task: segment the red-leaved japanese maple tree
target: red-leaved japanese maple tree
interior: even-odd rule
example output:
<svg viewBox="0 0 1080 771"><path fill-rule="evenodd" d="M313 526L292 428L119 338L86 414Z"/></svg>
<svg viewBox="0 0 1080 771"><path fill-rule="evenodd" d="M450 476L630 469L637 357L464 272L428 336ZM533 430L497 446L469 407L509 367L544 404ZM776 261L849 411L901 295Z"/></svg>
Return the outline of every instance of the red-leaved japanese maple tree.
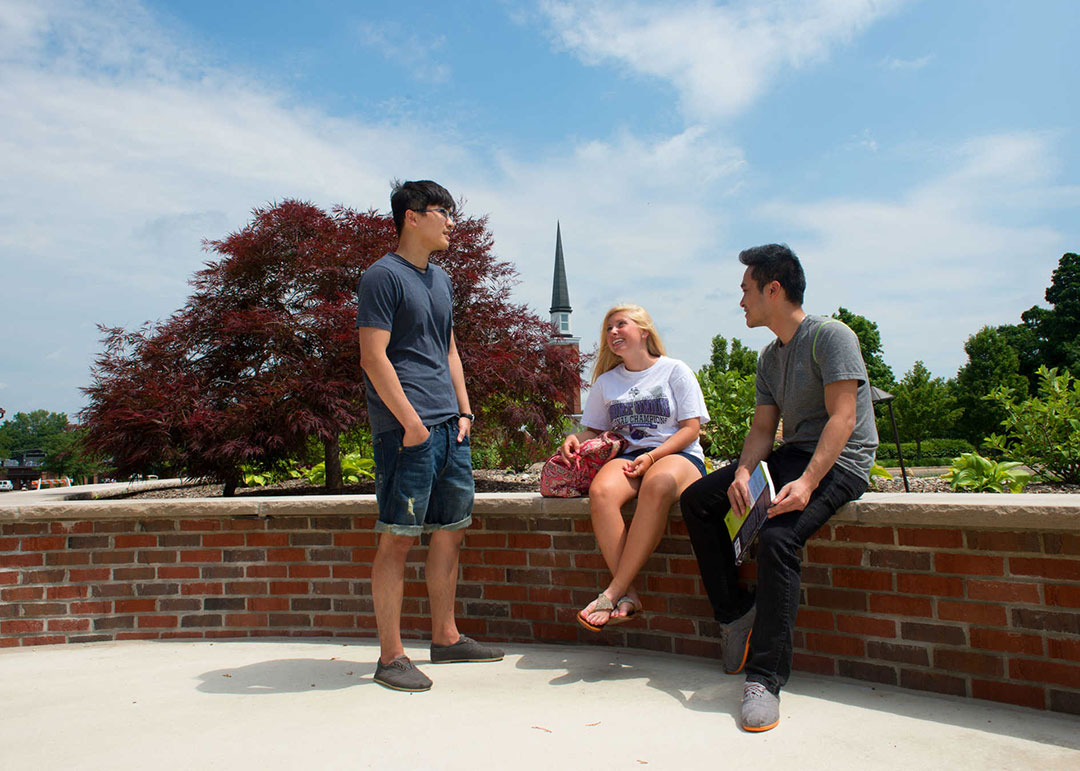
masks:
<svg viewBox="0 0 1080 771"><path fill-rule="evenodd" d="M91 447L111 457L123 476L159 464L190 477L206 477L223 482L228 496L239 483L242 463L269 468L301 453L309 437L320 438L326 449L327 488L341 487L338 436L367 418L355 322L356 285L363 270L397 244L391 216L337 207L328 213L310 203L288 200L253 212L253 221L241 230L206 246L219 257L195 275L187 305L167 320L135 332L103 328L104 350L93 367L88 406L81 415ZM464 218L456 226L450 249L432 256L449 274L454 288L455 333L477 422L474 445L499 427L521 426L538 436L557 423L569 395L580 386L581 362L575 349L549 345L550 324L509 300L517 276L512 266L495 258L485 218Z"/></svg>

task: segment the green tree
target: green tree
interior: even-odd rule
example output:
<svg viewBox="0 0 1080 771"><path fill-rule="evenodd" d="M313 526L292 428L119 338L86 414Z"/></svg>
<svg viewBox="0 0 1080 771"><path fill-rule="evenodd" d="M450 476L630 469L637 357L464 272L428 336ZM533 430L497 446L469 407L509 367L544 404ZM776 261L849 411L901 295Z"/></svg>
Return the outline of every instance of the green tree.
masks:
<svg viewBox="0 0 1080 771"><path fill-rule="evenodd" d="M720 334L713 337L710 361L698 371L697 375L711 420L702 429L701 439L704 451L711 457L725 460L737 458L754 413L757 354L734 337L730 342Z"/></svg>
<svg viewBox="0 0 1080 771"><path fill-rule="evenodd" d="M225 495L233 495L247 468L260 472L278 471L309 450L309 439L316 436L324 448L326 487L342 487L340 437L365 421L366 406L356 333L356 286L363 271L395 246L396 236L390 215L336 208L329 213L302 201L288 200L255 211L253 221L243 229L206 245L218 255L192 281L195 290L184 307L166 321L135 331L103 329L104 349L91 373L87 407L82 414L91 448L110 458L121 476L164 465L174 473L223 481ZM500 426L525 427L531 436L547 438L545 433L565 412L566 397L580 388L581 359L575 347L550 345L551 325L509 299L517 272L496 257L486 218L456 218L451 247L437 256L453 285L454 335L467 378L472 407L478 418L472 439L480 446Z"/></svg>
<svg viewBox="0 0 1080 771"><path fill-rule="evenodd" d="M1076 253L1065 253L1061 258L1052 276L1051 286L1045 291L1045 298L1052 308L1048 309L1035 306L1022 314L1023 323L1033 332L1037 340L1040 354L1040 363L1050 368L1057 367L1067 368L1074 372L1080 370L1080 256Z"/></svg>
<svg viewBox="0 0 1080 771"><path fill-rule="evenodd" d="M44 467L59 476L69 477L78 482L85 481L106 471L108 467L103 458L89 450L85 444L87 429L81 427L69 426L68 430L56 434L47 440L45 448L47 455Z"/></svg>
<svg viewBox="0 0 1080 771"><path fill-rule="evenodd" d="M1029 392L1034 391L1038 384L1037 370L1043 365L1040 341L1033 327L1025 323L1013 325L1002 325L997 327L997 331L1002 334L1007 342L1017 353L1020 374L1025 377L1029 385Z"/></svg>
<svg viewBox="0 0 1080 771"><path fill-rule="evenodd" d="M1019 360L1017 352L999 330L986 326L966 341L964 347L969 361L958 371L954 386L957 403L963 410L963 417L958 423L959 433L977 446L984 444L986 437L998 430L1006 413L999 404L984 400L985 396L1000 387L1007 387L1022 400L1028 393L1028 381L1019 373Z"/></svg>
<svg viewBox="0 0 1080 771"><path fill-rule="evenodd" d="M30 450L47 450L47 445L52 438L66 430L69 424L67 415L63 413L55 413L43 409L25 413L17 413L10 419L0 425L0 457L10 457L16 454Z"/></svg>
<svg viewBox="0 0 1080 771"><path fill-rule="evenodd" d="M729 344L727 339L723 336L718 334L712 338L710 361L708 366L712 372L718 372L733 371L742 376L756 375L757 353L743 344L739 339L733 338Z"/></svg>
<svg viewBox="0 0 1080 771"><path fill-rule="evenodd" d="M895 382L892 370L884 361L882 344L878 324L845 308L841 307L831 316L841 321L851 329L859 339L861 351L870 384L891 392Z"/></svg>
<svg viewBox="0 0 1080 771"><path fill-rule="evenodd" d="M956 400L943 378L932 378L931 374L922 361L916 361L912 369L907 372L894 391L895 399L893 405L901 441L914 441L916 445L916 458L921 458L922 440L930 438L937 438L949 436L955 420L963 411L956 407Z"/></svg>

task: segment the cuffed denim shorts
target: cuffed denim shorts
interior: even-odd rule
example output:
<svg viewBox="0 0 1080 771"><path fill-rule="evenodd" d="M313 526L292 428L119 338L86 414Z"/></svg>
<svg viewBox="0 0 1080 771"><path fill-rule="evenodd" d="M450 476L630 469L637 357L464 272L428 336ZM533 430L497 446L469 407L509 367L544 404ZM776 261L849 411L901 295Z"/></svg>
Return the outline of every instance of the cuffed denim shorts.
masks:
<svg viewBox="0 0 1080 771"><path fill-rule="evenodd" d="M417 536L424 532L441 529L454 530L468 527L471 523L474 497L474 487L469 436L457 443L458 419L429 427L429 436L422 444L406 447L402 445L403 430L399 428L375 436L373 440L376 472L376 495L380 512L375 531L407 536Z"/></svg>

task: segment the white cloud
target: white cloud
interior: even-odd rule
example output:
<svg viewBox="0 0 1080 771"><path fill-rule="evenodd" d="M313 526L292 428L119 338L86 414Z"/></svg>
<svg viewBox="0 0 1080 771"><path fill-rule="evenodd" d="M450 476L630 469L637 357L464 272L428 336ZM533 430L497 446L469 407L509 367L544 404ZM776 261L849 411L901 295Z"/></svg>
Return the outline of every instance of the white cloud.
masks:
<svg viewBox="0 0 1080 771"><path fill-rule="evenodd" d="M776 0L767 3L737 2L723 5L709 2L651 4L644 2L598 2L550 0L542 4L559 42L589 64L610 62L628 67L632 71L670 81L679 92L685 114L694 122L715 120L738 114L749 106L784 67L803 67L826 59L833 47L846 43L858 32L903 4L907 0Z"/></svg>
<svg viewBox="0 0 1080 771"><path fill-rule="evenodd" d="M406 65L411 76L416 79L434 83L444 83L449 80L451 72L446 63L436 60L436 54L445 46L446 38L442 35L429 39L422 39L413 33L407 33L400 24L392 23L377 24L368 22L359 24L356 29L357 38L361 44L371 48L390 61Z"/></svg>
<svg viewBox="0 0 1080 771"><path fill-rule="evenodd" d="M0 260L5 265L6 309L23 338L41 341L10 353L4 371L20 374L11 392L20 409L44 405L74 413L97 345L96 323L134 327L180 308L188 293L187 281L207 258L200 243L244 226L252 207L286 197L302 197L326 207L336 203L386 209L390 178L433 177L469 199L469 212L490 213L500 258L516 263L523 281L517 296L547 317L556 218L562 218L571 274L576 330L591 341L603 309L618 298L647 302L671 330L690 312L678 288L694 256L717 240L724 227L723 195L738 183L743 166L741 151L707 130L694 126L673 136L641 137L628 131L527 157L460 142L442 125L427 127L336 119L295 105L288 96L214 67L191 64L202 59L177 46L139 10L115 5L116 15L90 13L83 5L55 3L44 16L23 4L18 36L7 31L2 42L20 41L0 72L0 155L5 183L0 189ZM62 339L67 350L44 360Z"/></svg>
<svg viewBox="0 0 1080 771"><path fill-rule="evenodd" d="M935 57L931 54L914 59L888 58L882 60L882 66L894 70L918 70L922 69L932 62Z"/></svg>
<svg viewBox="0 0 1080 771"><path fill-rule="evenodd" d="M469 180L470 208L491 213L490 222L499 256L515 263L523 281L517 293L545 317L550 303L556 220L561 221L573 315L573 327L586 349L594 343L605 310L619 300L645 304L674 346L672 354L692 358L704 349L715 330L700 324L700 310L687 303L689 285L693 286L698 257L721 244L730 221L724 201L724 188L737 185L745 165L741 151L697 127L672 137L646 139L624 132L609 140L584 142L568 153L524 159L500 153L496 179Z"/></svg>
<svg viewBox="0 0 1080 771"><path fill-rule="evenodd" d="M5 357L3 369L12 385L5 400L75 412L97 344L96 323L131 327L166 316L184 303L190 278L208 256L202 251L202 238L219 238L247 223L250 208L287 197L307 198L322 204L385 205L391 177L438 173L460 163L464 153L439 135L333 119L289 104L291 98L219 69L193 64L203 58L177 46L138 6L54 2L42 7L9 1L0 12L0 115L0 261L4 266L4 314L31 345L15 346ZM46 359L62 339L69 350Z"/></svg>
<svg viewBox="0 0 1080 771"><path fill-rule="evenodd" d="M1018 323L1020 312L1043 301L1042 295L1062 250L1068 247L1064 234L1042 224L1037 215L1048 210L1080 207L1080 187L1056 185L1053 137L1045 135L1022 133L975 138L943 155L949 170L893 200L832 199L815 202L774 201L762 207L761 214L786 226L810 234L799 250L808 274L807 307L817 312L831 312L842 305L879 323L887 358L898 376L920 358L938 375L951 376L964 361L963 341L985 324Z"/></svg>
<svg viewBox="0 0 1080 771"><path fill-rule="evenodd" d="M750 176L741 150L705 120L749 103L779 67L812 61L896 4L817 2L818 18L789 2L775 2L755 12L746 4L678 6L669 15L672 26L651 28L659 40L676 41L696 19L720 28L727 19L733 38L705 35L717 49L730 39L737 50L714 54L693 40L678 65L663 72L704 118L671 135L645 136L628 129L562 146L534 146L530 155L460 140L446 125L337 119L296 105L292 97L204 63L214 58L176 41L136 7L116 3L104 14L77 3L8 3L0 12L0 251L10 338L36 341L4 352L5 406L10 414L39 407L74 413L97 345L96 322L131 327L166 315L184 303L188 279L203 263L202 238L219 238L247 223L251 207L287 197L386 209L390 178L436 178L467 199L469 213L489 213L497 256L514 263L523 279L515 297L547 317L557 218L562 222L575 332L591 347L604 310L618 300L638 300L652 311L673 354L699 366L718 331L760 346L769 334L745 330L738 310L739 248L731 235L763 182ZM1020 311L1040 301L1064 239L1043 223L1052 207L1078 206L1078 190L1058 185L1053 135L1015 134L980 138L941 154L938 176L892 198L873 200L772 201L760 212L772 222L809 235L796 244L810 275L809 310L830 312L841 304L880 322L890 362L899 373L920 357L940 375L955 372L965 338L983 324L1015 321ZM557 30L584 19L582 35L626 39L598 57L624 62L640 73L657 66L642 29L653 12L638 3L606 20L582 6L546 5ZM851 140L873 151L875 139L865 132ZM711 68L734 68L711 81Z"/></svg>
<svg viewBox="0 0 1080 771"><path fill-rule="evenodd" d="M46 8L43 3L10 1L0 11L0 42L4 43L0 51L0 59L7 59L20 55L26 50L37 44L39 30L45 26Z"/></svg>
<svg viewBox="0 0 1080 771"><path fill-rule="evenodd" d="M873 137L872 132L868 129L864 129L862 132L849 138L847 145L850 148L854 148L864 150L875 153L880 149L877 140Z"/></svg>
<svg viewBox="0 0 1080 771"><path fill-rule="evenodd" d="M181 44L176 30L164 30L143 6L119 0L102 0L92 3L75 0L6 0L0 11L0 61L46 66L56 73L96 74L104 78L140 75L151 78L175 81L204 71L206 53Z"/></svg>

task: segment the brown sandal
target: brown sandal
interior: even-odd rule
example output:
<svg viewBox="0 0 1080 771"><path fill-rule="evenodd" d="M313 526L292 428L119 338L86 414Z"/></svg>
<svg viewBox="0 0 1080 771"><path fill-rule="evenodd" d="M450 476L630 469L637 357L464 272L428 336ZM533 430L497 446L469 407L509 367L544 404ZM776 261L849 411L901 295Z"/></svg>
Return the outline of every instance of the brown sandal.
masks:
<svg viewBox="0 0 1080 771"><path fill-rule="evenodd" d="M619 625L635 619L643 615L643 608L641 604L633 601L628 595L623 595L615 604L616 608L623 604L627 604L631 605L631 611L623 616L612 616L607 625Z"/></svg>
<svg viewBox="0 0 1080 771"><path fill-rule="evenodd" d="M610 613L615 610L615 606L605 594L600 593L594 602L594 607L592 612L601 611L606 611ZM592 632L600 632L608 622L602 625L595 625L589 622L583 614L585 610L577 612L576 616L577 620L580 625Z"/></svg>

